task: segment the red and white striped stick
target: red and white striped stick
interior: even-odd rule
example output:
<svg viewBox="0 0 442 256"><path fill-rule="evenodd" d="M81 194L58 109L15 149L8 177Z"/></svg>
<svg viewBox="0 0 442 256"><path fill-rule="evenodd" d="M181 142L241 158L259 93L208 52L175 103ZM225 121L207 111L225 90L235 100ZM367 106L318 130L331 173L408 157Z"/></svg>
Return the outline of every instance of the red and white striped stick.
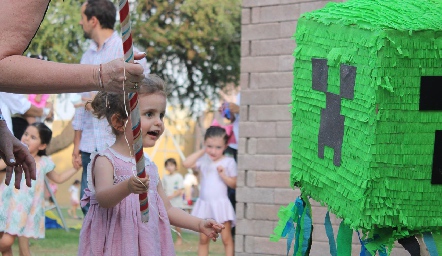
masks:
<svg viewBox="0 0 442 256"><path fill-rule="evenodd" d="M133 150L135 153L136 168L138 177L142 178L146 178L145 165L142 141L140 119L140 115L138 105L138 93L129 93L130 109L130 116L132 124L133 140ZM124 56L126 62L133 63L134 59L130 20L129 5L127 0L119 0L119 10L121 26L123 46ZM149 218L148 197L147 192L139 195L141 218L143 222L148 222Z"/></svg>

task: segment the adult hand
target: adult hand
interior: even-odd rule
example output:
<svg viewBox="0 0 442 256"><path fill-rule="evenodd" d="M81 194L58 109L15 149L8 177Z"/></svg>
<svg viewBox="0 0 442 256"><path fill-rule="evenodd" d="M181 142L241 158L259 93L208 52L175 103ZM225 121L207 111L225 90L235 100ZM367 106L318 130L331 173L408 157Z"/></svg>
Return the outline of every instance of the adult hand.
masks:
<svg viewBox="0 0 442 256"><path fill-rule="evenodd" d="M79 169L82 165L81 157L79 153L79 151L74 150L73 154L72 155L72 164L75 169Z"/></svg>
<svg viewBox="0 0 442 256"><path fill-rule="evenodd" d="M208 237L215 241L219 235L218 234L225 228L224 225L217 223L215 220L211 219L210 219L201 220L201 221L199 225L199 231L204 234Z"/></svg>
<svg viewBox="0 0 442 256"><path fill-rule="evenodd" d="M104 87L104 91L115 92L121 93L123 89L122 86L124 80L124 90L127 92L136 92L139 88L138 84L144 79L144 70L142 66L138 64L134 63L126 63L121 59L117 59L107 63L102 64L101 73L101 77ZM134 55L134 59L139 60L145 57L145 53L138 53Z"/></svg>
<svg viewBox="0 0 442 256"><path fill-rule="evenodd" d="M239 106L237 104L230 102L229 104L229 108L231 112L231 113L236 114L238 114L240 110Z"/></svg>
<svg viewBox="0 0 442 256"><path fill-rule="evenodd" d="M26 183L27 187L31 187L31 179L34 180L36 179L36 165L34 160L26 146L22 144L19 140L15 138L8 128L5 121L0 121L0 155L5 161L7 165L6 172L5 184L8 186L12 177L12 173L15 172L15 186L18 190L20 188L20 184L22 177L23 172L25 173Z"/></svg>

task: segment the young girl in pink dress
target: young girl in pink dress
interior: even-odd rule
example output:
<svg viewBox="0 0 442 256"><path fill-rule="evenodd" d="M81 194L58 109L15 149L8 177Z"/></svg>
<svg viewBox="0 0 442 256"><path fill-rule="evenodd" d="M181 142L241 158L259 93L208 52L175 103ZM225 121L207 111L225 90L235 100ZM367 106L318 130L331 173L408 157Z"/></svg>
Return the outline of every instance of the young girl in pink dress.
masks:
<svg viewBox="0 0 442 256"><path fill-rule="evenodd" d="M135 162L132 151L133 138L131 121L127 117L129 101L123 102L123 96L119 94L99 92L92 103L95 114L100 118L105 117L109 122L116 137L116 143L103 152L91 155L91 162L88 167L88 188L82 202L90 202L90 208L85 218L81 231L78 255L110 255L114 256L123 255L135 256L140 255L147 255L151 256L160 255L169 256L175 254L170 225L177 226L203 233L207 237L215 241L224 226L212 220L196 218L178 208L172 207L162 187L156 165L146 157L145 162L145 167L148 177L144 178L135 177ZM138 104L140 112L143 147L153 147L165 129L163 121L166 109L166 95L164 82L156 76L149 75L140 85ZM149 220L146 224L142 222L138 194L145 193L148 188Z"/></svg>
<svg viewBox="0 0 442 256"><path fill-rule="evenodd" d="M233 207L228 198L227 193L227 187L236 188L236 178L237 174L236 163L233 158L223 155L224 150L227 148L228 136L225 129L217 126L212 126L207 129L204 139L204 148L188 156L183 163L183 166L187 168L198 168L200 173L200 185L201 183L200 195L192 211L192 215L201 218L212 218L226 227L222 230L221 235L225 250L225 255L230 256L234 256L234 245L231 233L231 229L235 224L235 213ZM208 255L210 241L207 237L200 235L198 251L198 256Z"/></svg>

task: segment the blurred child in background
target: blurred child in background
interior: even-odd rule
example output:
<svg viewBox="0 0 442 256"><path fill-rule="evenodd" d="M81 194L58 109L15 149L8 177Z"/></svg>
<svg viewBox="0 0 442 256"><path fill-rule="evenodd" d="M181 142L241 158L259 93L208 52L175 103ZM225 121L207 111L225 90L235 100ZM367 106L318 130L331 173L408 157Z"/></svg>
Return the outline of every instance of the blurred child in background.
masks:
<svg viewBox="0 0 442 256"><path fill-rule="evenodd" d="M194 174L194 170L189 169L187 174L184 177L183 186L184 184L184 198L186 202L191 207L198 197L199 193L198 182L196 175Z"/></svg>
<svg viewBox="0 0 442 256"><path fill-rule="evenodd" d="M0 231L2 235L0 239L0 250L3 255L12 255L12 246L16 237L18 236L20 255L31 255L29 247L29 238L45 238L45 232L44 181L45 176L56 183L63 183L74 175L79 169L72 168L60 173L54 171L55 165L50 158L46 156L45 150L51 139L52 135L52 131L43 123L35 123L28 126L20 140L28 147L30 153L35 159L37 169L36 176L36 180L33 180L31 187L27 187L24 180L18 175L17 183L21 181L19 190L14 187L15 177L13 176L9 186L3 183L0 186Z"/></svg>
<svg viewBox="0 0 442 256"><path fill-rule="evenodd" d="M28 94L28 99L31 103L33 105L39 108L43 108L43 109L48 112L44 113L42 117L39 117L27 116L26 119L30 125L31 124L35 122L43 122L47 119L46 118L50 112L52 107L52 103L50 102L49 101L50 94Z"/></svg>
<svg viewBox="0 0 442 256"><path fill-rule="evenodd" d="M177 172L177 164L175 158L170 158L165 161L165 166L167 173L163 177L162 183L165 193L173 207L177 207L178 208L183 209L183 176ZM175 227L177 234L177 238L174 245L181 245L182 243L181 232L181 228Z"/></svg>
<svg viewBox="0 0 442 256"><path fill-rule="evenodd" d="M81 182L79 180L75 180L71 186L69 188L70 197L71 207L68 211L69 216L76 219L82 219L77 216L77 210L80 204L79 191Z"/></svg>
<svg viewBox="0 0 442 256"><path fill-rule="evenodd" d="M204 138L204 148L188 156L183 163L184 167L189 168L197 167L200 171L200 178L201 186L200 195L192 211L192 215L201 218L212 218L226 227L221 233L221 237L224 245L226 256L234 256L234 244L231 232L231 228L235 225L236 220L234 210L228 198L227 191L227 187L236 188L237 168L235 160L231 157L223 155L224 150L227 148L228 136L224 128L216 126L212 126L207 129ZM208 255L210 240L200 234L198 253L199 256Z"/></svg>

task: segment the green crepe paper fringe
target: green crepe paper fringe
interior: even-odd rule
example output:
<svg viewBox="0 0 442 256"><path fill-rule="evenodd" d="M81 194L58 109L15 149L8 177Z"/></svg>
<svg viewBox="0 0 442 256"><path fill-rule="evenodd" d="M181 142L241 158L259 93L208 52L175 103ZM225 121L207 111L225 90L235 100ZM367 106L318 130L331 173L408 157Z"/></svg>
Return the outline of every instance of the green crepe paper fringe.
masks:
<svg viewBox="0 0 442 256"><path fill-rule="evenodd" d="M305 14L299 21L295 37L298 45L294 53L295 58L293 100L291 112L293 113L291 177L291 185L300 186L302 193L325 205L353 229L363 231L368 234L384 233L390 238L385 244L410 234L439 230L442 225L442 203L440 199L442 187L430 185L433 146L435 130L442 130L442 115L438 112L419 112L420 76L442 75L442 38L441 1L399 1L351 0L344 3L329 3L324 9ZM333 166L333 149L326 147L324 159L319 159L317 144L320 120L320 112L325 106L325 94L311 89L311 58L327 58L329 67L328 92L339 93L339 67L341 63L357 66L354 100L341 99L341 114L345 116L345 123L341 167Z"/></svg>
<svg viewBox="0 0 442 256"><path fill-rule="evenodd" d="M294 206L294 202L290 202L286 207L282 206L280 208L277 215L279 219L277 225L274 229L273 233L275 233L270 236L270 241L274 242L278 242L280 240L287 223L291 217L295 222L297 219L295 221L295 214L291 210Z"/></svg>
<svg viewBox="0 0 442 256"><path fill-rule="evenodd" d="M346 224L344 223L346 222L342 221L339 227L337 238L337 254L340 256L351 256L352 246L352 235L353 231L350 227L350 226Z"/></svg>
<svg viewBox="0 0 442 256"><path fill-rule="evenodd" d="M303 17L317 21L325 25L336 24L341 24L347 26L356 26L360 28L369 30L390 29L409 32L423 30L430 30L439 31L442 26L442 20L437 18L442 11L442 5L441 1L435 0L405 0L401 1L397 0L350 0L343 3L328 3L325 8L319 10L304 14Z"/></svg>
<svg viewBox="0 0 442 256"><path fill-rule="evenodd" d="M293 256L304 256L308 249L304 243L304 239L311 239L312 229L309 233L305 228L305 222L307 215L312 223L312 210L310 202L306 198L298 197L295 203L288 203L287 207L281 206L278 212L279 221L274 229L273 233L270 237L270 241L275 242L279 241L283 237L287 236L287 256L290 250L293 237L296 239L294 249ZM298 205L296 203L304 204L302 214L299 211ZM290 230L286 228L288 228L289 227L295 231L294 236L290 237ZM306 230L308 233L309 237L305 237Z"/></svg>
<svg viewBox="0 0 442 256"><path fill-rule="evenodd" d="M442 234L438 233L432 233L433 238L435 242L438 254L441 255L442 255Z"/></svg>

